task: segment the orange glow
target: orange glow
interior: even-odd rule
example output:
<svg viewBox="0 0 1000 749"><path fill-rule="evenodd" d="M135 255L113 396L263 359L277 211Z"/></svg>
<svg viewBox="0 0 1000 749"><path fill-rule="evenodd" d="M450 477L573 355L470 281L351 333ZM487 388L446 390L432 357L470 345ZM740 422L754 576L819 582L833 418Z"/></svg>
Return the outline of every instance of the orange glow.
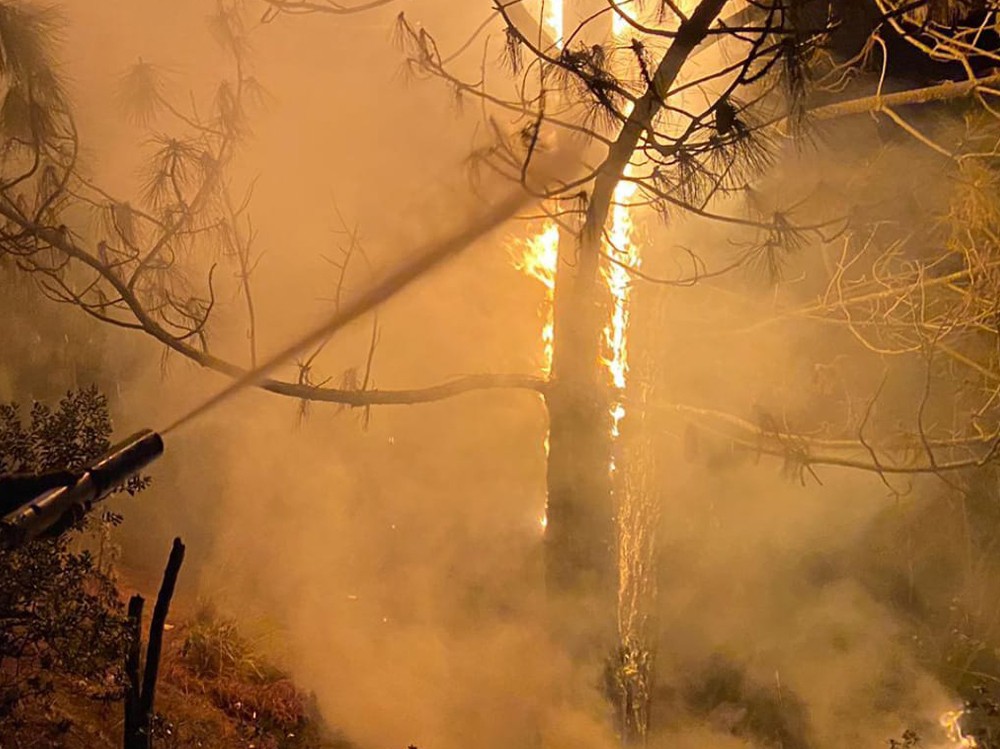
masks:
<svg viewBox="0 0 1000 749"><path fill-rule="evenodd" d="M975 749L979 746L973 737L963 734L960 723L960 720L965 711L961 708L943 713L939 719L939 723L945 730L949 741L958 746L970 749Z"/></svg>
<svg viewBox="0 0 1000 749"><path fill-rule="evenodd" d="M610 319L604 331L605 345L605 363L609 371L612 384L616 390L621 391L626 388L628 371L628 339L630 284L629 273L624 266L638 267L640 263L639 247L633 242L633 218L630 203L636 192L636 183L622 181L616 186L610 226L605 251L618 262L606 261L604 268L604 277L613 298L613 306ZM612 433L617 437L619 423L626 413L622 403L615 403L612 407Z"/></svg>
<svg viewBox="0 0 1000 749"><path fill-rule="evenodd" d="M514 266L522 272L540 282L544 286L545 295L539 309L542 320L541 340L542 344L542 373L547 376L551 373L553 354L553 307L559 240L559 226L553 222L548 222L540 234L529 239L512 253Z"/></svg>
<svg viewBox="0 0 1000 749"><path fill-rule="evenodd" d="M555 41L555 45L558 49L562 49L564 40L564 0L542 0L544 12L543 23L544 28L549 32Z"/></svg>
<svg viewBox="0 0 1000 749"><path fill-rule="evenodd" d="M552 367L554 348L554 296L560 234L558 225L551 221L546 223L541 232L512 248L513 264L519 270L542 284L544 291L544 296L539 306L539 314L541 318L541 327L540 336L542 345L541 370L543 376L550 376ZM546 431L543 444L546 461L549 454L549 435ZM543 512L539 520L539 524L543 533L547 526L547 515Z"/></svg>

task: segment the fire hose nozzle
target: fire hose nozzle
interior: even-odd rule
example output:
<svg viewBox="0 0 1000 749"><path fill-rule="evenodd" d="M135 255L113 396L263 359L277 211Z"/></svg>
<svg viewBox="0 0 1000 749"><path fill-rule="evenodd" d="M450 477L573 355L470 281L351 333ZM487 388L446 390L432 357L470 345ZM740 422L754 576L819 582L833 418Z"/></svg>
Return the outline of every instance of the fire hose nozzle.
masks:
<svg viewBox="0 0 1000 749"><path fill-rule="evenodd" d="M93 505L115 490L161 455L164 449L162 436L150 430L142 430L117 444L87 467L72 484L48 490L32 499L0 520L0 547L14 548L40 536L62 522L79 519L89 511Z"/></svg>

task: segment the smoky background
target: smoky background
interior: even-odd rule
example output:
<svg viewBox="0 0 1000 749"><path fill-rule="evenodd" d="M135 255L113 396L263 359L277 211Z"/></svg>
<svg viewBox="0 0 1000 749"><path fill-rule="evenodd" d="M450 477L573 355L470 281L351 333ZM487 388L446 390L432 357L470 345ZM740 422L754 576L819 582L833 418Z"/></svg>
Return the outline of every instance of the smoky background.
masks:
<svg viewBox="0 0 1000 749"><path fill-rule="evenodd" d="M536 393L500 390L424 405L351 410L313 403L303 415L297 403L261 392L246 392L169 443L149 493L124 503L123 560L139 579L155 580L171 537L181 535L189 545L180 610L206 597L231 614L315 695L326 719L361 746L497 747L548 741L594 747L610 745L599 689L576 692L569 660L544 627L539 518L544 508L544 410ZM935 479L914 481L910 494L894 498L876 476L827 467L803 484L782 474L780 459L731 455L709 442L685 456L683 423L667 407L652 410L643 427L652 448L661 505L657 685L661 702L653 741L674 746L745 745L754 739L731 736L739 701L704 697L707 684L740 682L767 703L803 716L784 746L852 747L881 742L935 718L955 703L915 653L909 604L916 588L935 601L949 597L962 576L962 535L948 491ZM464 160L476 136L480 113L434 82L403 81L401 55L390 46L394 7L332 21L272 24L253 33L253 64L268 94L233 177L247 183L259 174L252 210L264 255L254 280L261 354L281 346L326 310L337 278L331 264L346 227L358 227L373 263L384 266L462 216L453 207L468 189ZM819 332L805 320L740 332L774 310L775 288L753 274L740 273L691 288L640 286L633 318L655 401L774 416L792 424L839 418L845 399L863 403L888 376L885 423L910 412L921 378L918 364L894 361L889 376L880 357L861 355L843 331ZM377 387L406 387L476 372L533 372L539 364L539 287L510 264L516 227L497 233L381 310L373 373ZM115 108L117 77L137 56L163 66L179 97L208 95L224 64L203 21L212 8L204 2L74 2L64 3L63 61L78 109L85 158L96 176L125 195L136 190L141 134ZM11 331L31 328L35 337L8 336L1 392L5 400L46 397L95 378L112 397L119 431L163 424L223 385L223 378L161 353L151 341L84 322L22 290L6 297ZM858 201L899 215L915 164L933 175L936 162L919 146L867 122L839 124L814 147L783 152L756 199L778 202L782 191L844 190L859 162L884 158L877 182L858 188ZM674 245L689 246L709 262L732 251L733 231L676 216L644 220L642 244L649 273L669 275L683 262ZM487 13L476 3L408 2L407 11L456 48ZM222 279L213 346L239 357L247 334L233 280ZM362 321L326 347L322 362L331 378L364 363L371 327ZM814 278L824 254L812 244L788 261L784 279ZM499 77L500 44L468 65ZM809 300L817 289L788 280L779 287L788 299ZM814 365L840 366L832 385ZM561 709L542 715L554 692ZM363 289L362 269L348 283Z"/></svg>

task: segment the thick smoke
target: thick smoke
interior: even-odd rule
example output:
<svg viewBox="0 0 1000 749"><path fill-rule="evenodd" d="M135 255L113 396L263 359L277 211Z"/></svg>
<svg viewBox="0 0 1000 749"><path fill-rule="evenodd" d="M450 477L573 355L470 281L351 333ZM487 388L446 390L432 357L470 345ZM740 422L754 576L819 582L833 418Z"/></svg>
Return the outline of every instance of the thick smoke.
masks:
<svg viewBox="0 0 1000 749"><path fill-rule="evenodd" d="M531 745L603 747L614 743L595 673L581 676L545 628L538 519L544 506L544 411L536 393L493 390L434 404L351 410L248 391L169 443L152 491L126 506L125 563L154 580L170 536L182 534L190 551L180 606L208 596L232 613L315 695L326 719L361 746L447 749ZM738 275L710 288L640 290L636 298L651 311L635 317L650 350L654 410L645 427L652 442L661 501L655 744L674 747L770 745L835 748L879 744L909 728L933 732L938 714L955 703L916 657L905 603L884 595L903 557L872 554L905 521L939 505L942 487L926 481L901 500L875 477L830 468L801 484L782 475L780 459L731 453L705 437L696 456L684 455L685 430L672 403L769 417L793 426L840 417L844 398L863 405L884 375L879 358L850 354L842 331L818 335L805 325L767 326L775 291L760 280ZM263 255L256 283L261 351L276 350L326 310L337 278L329 260L344 241L338 212L360 228L374 264L386 264L457 218L448 211L479 114L457 112L449 92L432 84L399 82L399 57L388 44L391 11L334 20L279 23L254 33L255 63L272 99L257 121L236 178L261 176L253 204ZM497 235L381 311L373 372L376 387L427 385L470 372L532 372L538 357L538 288L510 267L505 238ZM67 10L66 55L93 171L124 192L135 189L137 131L114 115L114 75L138 56L166 65L179 98L208 91L222 64L200 25L203 3L108 5L74 1ZM220 387L223 378L160 352L152 343L115 331L112 357L120 427L160 426ZM866 125L802 153L788 153L755 200L777 202L792 183L806 191L848 184L852 165L880 152L873 127ZM684 268L676 244L724 264L732 233L673 220L648 225L645 241L665 259L653 274ZM334 383L365 363L372 328L361 322L329 345L320 363ZM246 330L234 286L221 299L212 346L233 359L246 355ZM479 9L426 1L409 10L456 43L479 22ZM893 144L881 184L865 188L887 201L903 190L898 165L932 164L917 144ZM790 279L829 260L812 244L785 271ZM914 393L901 385L884 408L906 410ZM791 298L806 299L817 289L789 285ZM895 364L890 375L905 384L912 371ZM361 270L349 280L355 290L369 280ZM143 365L119 366L120 353ZM23 397L12 384L3 395Z"/></svg>

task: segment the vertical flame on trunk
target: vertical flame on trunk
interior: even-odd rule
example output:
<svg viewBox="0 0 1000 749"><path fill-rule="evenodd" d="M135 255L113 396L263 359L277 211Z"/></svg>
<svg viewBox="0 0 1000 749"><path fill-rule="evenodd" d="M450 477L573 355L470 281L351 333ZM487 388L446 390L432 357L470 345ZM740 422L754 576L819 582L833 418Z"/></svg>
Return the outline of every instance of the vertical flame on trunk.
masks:
<svg viewBox="0 0 1000 749"><path fill-rule="evenodd" d="M543 20L542 18L543 28L550 33L555 45L558 49L562 49L564 41L564 0L542 0Z"/></svg>
<svg viewBox="0 0 1000 749"><path fill-rule="evenodd" d="M639 248L633 241L633 220L631 203L637 190L635 182L623 180L616 186L610 224L605 243L606 254L615 261L606 259L603 270L605 281L612 296L613 304L610 318L604 330L605 360L613 387L620 392L626 388L628 371L628 337L630 288L630 277L626 267L638 267L641 261ZM618 436L619 423L626 413L622 402L615 402L611 410L613 436Z"/></svg>
<svg viewBox="0 0 1000 749"><path fill-rule="evenodd" d="M629 368L628 351L629 307L631 293L629 268L640 268L642 255L634 237L634 213L637 209L632 205L638 193L638 185L628 179L636 170L636 166L630 162L625 169L623 179L616 185L608 232L605 241L605 253L614 260L604 259L603 274L613 300L611 316L605 331L605 347L604 360L609 372L612 386L620 393L626 389ZM616 45L626 45L630 38L640 33L630 22L641 23L645 21L635 0L621 0L612 16L612 31ZM626 413L624 403L619 400L611 406L611 432L613 437L618 437L620 424ZM693 3L689 0L682 0L677 4L682 13L688 13ZM630 102L621 113L627 117L631 112ZM633 58L629 58L628 65L636 66ZM611 470L615 468L612 459Z"/></svg>
<svg viewBox="0 0 1000 749"><path fill-rule="evenodd" d="M528 239L514 252L513 263L515 268L541 283L544 288L544 297L539 307L539 312L542 322L541 338L542 344L541 371L544 376L548 376L551 372L553 357L553 336L554 330L553 307L559 240L559 226L553 222L547 222L540 234Z"/></svg>
<svg viewBox="0 0 1000 749"><path fill-rule="evenodd" d="M619 394L625 390L629 371L628 352L629 305L631 290L628 268L640 266L640 249L633 240L634 222L632 203L637 193L637 185L627 179L634 167L630 164L625 169L624 178L615 187L609 225L604 242L605 258L603 264L603 275L612 298L611 316L604 330L604 362L608 369L612 386ZM625 6L627 2L617 6L621 10L612 15L612 31L615 42L621 45L634 30L623 14L638 21ZM611 407L611 432L613 437L618 437L620 424L625 415L625 405L618 399ZM630 113L630 106L622 113L627 117ZM610 469L615 470L613 458Z"/></svg>
<svg viewBox="0 0 1000 749"><path fill-rule="evenodd" d="M544 284L545 296L540 308L542 323L541 337L542 345L542 359L541 368L543 376L547 377L551 374L554 349L554 296L560 234L558 225L552 221L546 223L541 232L526 241L521 252L514 260L515 267ZM557 49L562 50L564 43L564 0L541 0L541 26L552 38ZM542 533L547 529L547 496L545 508L538 520ZM546 430L543 442L544 453L547 461L550 447L549 434Z"/></svg>
<svg viewBox="0 0 1000 749"><path fill-rule="evenodd" d="M540 368L543 376L547 377L551 374L554 348L554 297L559 241L559 226L554 222L547 222L540 233L519 244L512 252L514 267L523 273L541 283L544 290L544 296L539 306L539 315L541 319L541 339L542 347ZM547 524L547 499L546 508L538 519L541 530L544 534ZM542 443L546 460L549 454L549 434L547 429Z"/></svg>

